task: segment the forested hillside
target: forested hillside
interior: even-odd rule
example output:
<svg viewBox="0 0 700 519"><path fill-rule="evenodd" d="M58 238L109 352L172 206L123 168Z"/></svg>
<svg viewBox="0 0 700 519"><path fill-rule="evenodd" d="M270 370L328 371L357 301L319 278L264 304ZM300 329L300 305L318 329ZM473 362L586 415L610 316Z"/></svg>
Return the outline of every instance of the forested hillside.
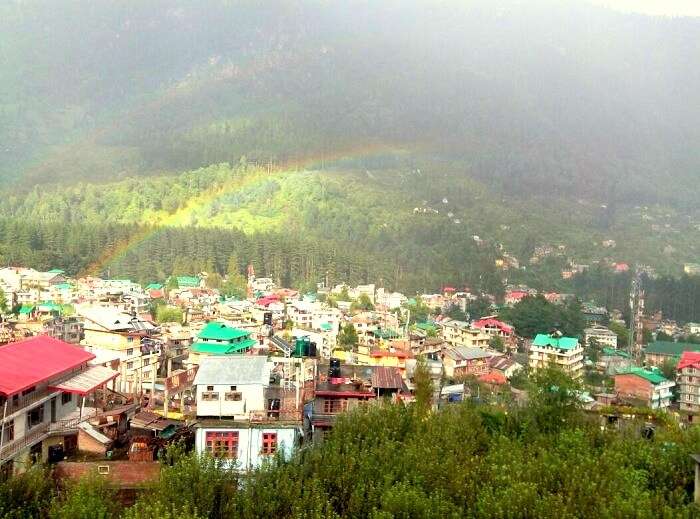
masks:
<svg viewBox="0 0 700 519"><path fill-rule="evenodd" d="M315 0L276 3L209 1L95 3L79 0L60 4L46 1L4 3L0 12L1 75L5 94L0 109L1 137L5 147L0 166L7 178L100 179L158 171L181 171L219 162L237 162L241 156L265 162L317 161L383 147L451 158L459 165L454 174L476 176L509 192L596 195L632 199L682 196L675 183L687 186L698 170L700 72L696 61L700 51L700 21L666 20L619 14L579 2L489 0L430 2L426 0L322 2Z"/></svg>
<svg viewBox="0 0 700 519"><path fill-rule="evenodd" d="M699 166L700 21L693 19L660 19L620 14L580 2L488 0L433 2L421 0L282 1L271 4L249 1L56 2L14 0L0 4L0 190L5 201L0 212L7 221L17 218L40 234L57 221L103 229L106 225L149 226L216 228L244 231L249 240L263 240L259 233L281 234L303 249L308 242L321 249L355 251L380 279L400 289L435 289L445 283L494 284L493 257L508 251L525 263L537 245L566 245L566 256L587 263L604 257L653 265L663 272L679 273L680 263L697 260L700 226L695 207ZM46 248L16 249L9 245L2 253L2 260L46 259ZM156 276L139 262L138 272L123 259L110 259L119 275ZM551 265L547 272L524 273L525 280L551 284L560 265ZM167 274L174 261L156 255L148 258ZM82 268L69 255L51 260L74 271ZM303 282L325 275L317 261ZM618 243L615 251L602 250L601 241L613 239ZM486 239L486 247L475 247L472 234ZM153 241L141 236L140 251ZM348 271L353 265L337 264L337 271Z"/></svg>

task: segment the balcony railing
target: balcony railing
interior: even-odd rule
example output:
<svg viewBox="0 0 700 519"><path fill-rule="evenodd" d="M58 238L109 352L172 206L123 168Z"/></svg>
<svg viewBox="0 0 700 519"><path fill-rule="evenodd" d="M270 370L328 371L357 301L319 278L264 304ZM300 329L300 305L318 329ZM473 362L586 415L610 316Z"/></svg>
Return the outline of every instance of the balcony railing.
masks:
<svg viewBox="0 0 700 519"><path fill-rule="evenodd" d="M34 427L26 434L21 437L9 442L4 443L0 452L0 462L4 461L11 458L26 447L29 447L45 439L53 434L65 434L77 431L79 424L95 415L97 410L93 409L80 416L48 423L42 423Z"/></svg>

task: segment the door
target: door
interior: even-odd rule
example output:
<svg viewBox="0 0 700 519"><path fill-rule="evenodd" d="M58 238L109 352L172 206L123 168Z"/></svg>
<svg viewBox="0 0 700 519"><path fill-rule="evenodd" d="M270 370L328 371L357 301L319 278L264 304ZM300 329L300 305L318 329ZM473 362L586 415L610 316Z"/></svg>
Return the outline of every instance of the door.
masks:
<svg viewBox="0 0 700 519"><path fill-rule="evenodd" d="M57 404L57 398L55 397L51 399L50 403L51 423L52 423L56 422Z"/></svg>

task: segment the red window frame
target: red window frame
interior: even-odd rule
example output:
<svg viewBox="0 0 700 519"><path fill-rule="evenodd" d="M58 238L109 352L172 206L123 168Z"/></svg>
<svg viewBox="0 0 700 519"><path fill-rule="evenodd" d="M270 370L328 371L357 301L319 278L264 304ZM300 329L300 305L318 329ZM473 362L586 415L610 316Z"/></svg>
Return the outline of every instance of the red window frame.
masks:
<svg viewBox="0 0 700 519"><path fill-rule="evenodd" d="M214 457L222 459L236 459L238 454L239 440L239 435L238 431L206 431L206 451Z"/></svg>
<svg viewBox="0 0 700 519"><path fill-rule="evenodd" d="M261 453L266 455L270 455L274 454L277 450L277 433L268 432L262 434L262 448Z"/></svg>

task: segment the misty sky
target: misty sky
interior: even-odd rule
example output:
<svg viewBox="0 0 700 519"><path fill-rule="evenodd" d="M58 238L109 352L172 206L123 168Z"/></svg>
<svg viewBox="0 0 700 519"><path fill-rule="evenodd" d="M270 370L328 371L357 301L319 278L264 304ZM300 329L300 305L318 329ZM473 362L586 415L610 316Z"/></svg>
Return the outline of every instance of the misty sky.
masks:
<svg viewBox="0 0 700 519"><path fill-rule="evenodd" d="M594 3L605 5L620 10L628 12L635 12L653 15L682 16L700 16L700 0L593 0Z"/></svg>

